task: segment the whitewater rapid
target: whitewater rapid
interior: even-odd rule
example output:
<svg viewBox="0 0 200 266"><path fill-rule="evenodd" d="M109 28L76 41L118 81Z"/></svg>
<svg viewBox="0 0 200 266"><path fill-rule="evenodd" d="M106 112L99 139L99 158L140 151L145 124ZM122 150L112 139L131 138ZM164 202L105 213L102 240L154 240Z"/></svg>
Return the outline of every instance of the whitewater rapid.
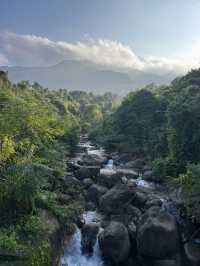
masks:
<svg viewBox="0 0 200 266"><path fill-rule="evenodd" d="M82 255L81 246L81 230L77 227L76 226L76 230L70 242L67 246L65 250L63 258L61 260L61 266L106 266L103 261L100 250L97 238L94 248L93 255L89 257L83 254ZM101 218L101 217L97 212L93 211L88 211L83 214L86 223L95 222L99 222Z"/></svg>

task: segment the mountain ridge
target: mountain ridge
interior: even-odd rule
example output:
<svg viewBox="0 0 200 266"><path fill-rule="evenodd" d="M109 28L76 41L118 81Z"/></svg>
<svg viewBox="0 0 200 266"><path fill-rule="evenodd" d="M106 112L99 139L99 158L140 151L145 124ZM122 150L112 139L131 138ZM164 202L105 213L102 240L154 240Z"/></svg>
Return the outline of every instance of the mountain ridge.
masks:
<svg viewBox="0 0 200 266"><path fill-rule="evenodd" d="M8 71L8 75L11 80L16 83L22 80L28 80L31 82L38 82L43 86L52 89L56 89L65 88L71 90L80 90L93 92L98 93L111 92L121 94L125 94L132 90L143 87L148 84L152 83L161 84L167 84L176 76L170 75L165 75L161 76L156 74L148 73L137 70L132 71L128 73L117 70L109 70L102 66L100 67L97 65L88 61L69 60L65 60L51 66L32 67L14 66L9 67L5 66L0 67L3 71Z"/></svg>

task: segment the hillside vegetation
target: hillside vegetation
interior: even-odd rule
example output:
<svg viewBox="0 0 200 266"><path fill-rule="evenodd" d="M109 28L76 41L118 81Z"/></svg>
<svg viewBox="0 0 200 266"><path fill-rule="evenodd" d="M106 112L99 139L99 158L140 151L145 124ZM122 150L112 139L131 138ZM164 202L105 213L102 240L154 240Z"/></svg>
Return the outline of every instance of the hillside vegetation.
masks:
<svg viewBox="0 0 200 266"><path fill-rule="evenodd" d="M152 180L181 188L183 200L186 208L187 215L194 220L200 221L200 197L199 193L200 187L200 106L200 70L193 70L185 76L174 80L169 86L156 87L152 85L146 87L138 91L129 93L117 110L106 116L102 124L91 133L91 137L109 149L122 151L131 153L137 157L144 157L152 164L153 172Z"/></svg>
<svg viewBox="0 0 200 266"><path fill-rule="evenodd" d="M0 249L8 260L22 258L26 260L25 265L44 266L52 265L53 252L50 238L52 231L58 227L57 220L61 228L67 232L71 231L71 225L82 211L82 200L79 186L66 184L64 179L67 174L66 163L68 159L75 151L81 132L84 132L103 118L102 113L108 111L112 106L113 96L109 94L101 96L79 92L68 92L67 90L51 91L42 87L36 83L32 85L25 81L15 85L9 81L5 72L0 72L0 218ZM2 261L3 265L7 262Z"/></svg>

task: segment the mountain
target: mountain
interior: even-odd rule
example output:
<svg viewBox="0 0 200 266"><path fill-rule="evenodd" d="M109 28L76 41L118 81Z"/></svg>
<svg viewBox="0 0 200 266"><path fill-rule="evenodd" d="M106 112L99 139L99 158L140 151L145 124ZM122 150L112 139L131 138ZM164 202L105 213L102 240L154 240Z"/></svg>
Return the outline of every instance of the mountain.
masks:
<svg viewBox="0 0 200 266"><path fill-rule="evenodd" d="M117 71L113 71L101 68L95 64L85 61L67 60L53 66L45 67L0 67L3 70L8 72L9 79L16 83L22 80L28 80L31 82L35 81L46 87L53 89L65 88L73 90L80 90L91 91L97 93L103 93L109 91L120 94L125 94L129 91L138 88L142 87L148 84L153 82L157 84L165 84L170 82L172 78L171 75L165 76L160 76L155 74L151 74L140 71L134 71L127 73Z"/></svg>

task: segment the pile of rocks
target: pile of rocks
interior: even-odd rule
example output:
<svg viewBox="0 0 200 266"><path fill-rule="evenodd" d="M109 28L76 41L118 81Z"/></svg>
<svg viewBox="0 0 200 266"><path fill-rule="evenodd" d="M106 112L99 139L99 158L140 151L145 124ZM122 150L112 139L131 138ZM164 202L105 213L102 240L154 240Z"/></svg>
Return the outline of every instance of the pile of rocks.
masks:
<svg viewBox="0 0 200 266"><path fill-rule="evenodd" d="M95 209L102 213L103 217L100 225L94 224L88 224L82 227L82 244L83 252L90 254L93 250L94 243L98 237L99 244L103 257L108 264L116 266L200 266L200 247L189 241L185 243L185 239L182 239L178 222L175 216L166 208L164 208L163 201L156 192L148 191L144 191L138 188L135 183L129 180L138 177L136 170L145 170L150 175L150 169L146 167L143 160L139 160L124 163L124 167L126 171L100 170L105 161L105 157L91 156L86 155L81 162L72 165L76 177L82 184L85 190L86 209L91 210ZM103 228L102 232L98 235L99 227Z"/></svg>

